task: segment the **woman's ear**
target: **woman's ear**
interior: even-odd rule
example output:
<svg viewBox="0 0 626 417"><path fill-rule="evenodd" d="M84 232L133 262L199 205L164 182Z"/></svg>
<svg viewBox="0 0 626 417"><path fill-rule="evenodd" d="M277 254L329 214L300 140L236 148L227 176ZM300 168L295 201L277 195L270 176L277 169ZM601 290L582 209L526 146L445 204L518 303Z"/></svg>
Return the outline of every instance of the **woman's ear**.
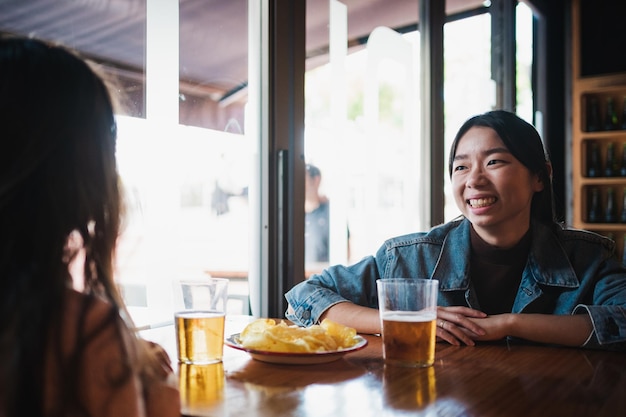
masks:
<svg viewBox="0 0 626 417"><path fill-rule="evenodd" d="M544 181L539 173L536 174L536 181L535 186L536 184L535 192L539 192L544 190L546 186L549 186L551 181L552 181L552 166L550 162L546 162L546 170L547 174L548 184L545 184Z"/></svg>

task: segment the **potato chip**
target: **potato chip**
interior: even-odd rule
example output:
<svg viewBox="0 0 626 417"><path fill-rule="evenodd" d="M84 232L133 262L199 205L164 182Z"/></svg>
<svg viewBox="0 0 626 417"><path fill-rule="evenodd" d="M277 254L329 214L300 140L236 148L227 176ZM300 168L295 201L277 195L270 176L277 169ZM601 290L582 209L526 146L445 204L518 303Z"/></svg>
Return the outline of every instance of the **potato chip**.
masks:
<svg viewBox="0 0 626 417"><path fill-rule="evenodd" d="M268 328L276 325L275 320L271 319L257 319L251 323L246 326L240 335L241 338L245 338L254 334L262 333Z"/></svg>
<svg viewBox="0 0 626 417"><path fill-rule="evenodd" d="M346 326L340 324L327 319L326 319L321 322L321 327L325 329L328 334L335 340L339 348L347 348L353 346L355 343L356 329Z"/></svg>
<svg viewBox="0 0 626 417"><path fill-rule="evenodd" d="M319 325L314 325L306 328L293 325L289 325L282 321L277 324L274 319L258 319L251 323L240 333L239 340L242 346L246 348L274 352L299 353L308 353L334 351L339 349L351 347L357 342L355 329L340 324L326 319Z"/></svg>

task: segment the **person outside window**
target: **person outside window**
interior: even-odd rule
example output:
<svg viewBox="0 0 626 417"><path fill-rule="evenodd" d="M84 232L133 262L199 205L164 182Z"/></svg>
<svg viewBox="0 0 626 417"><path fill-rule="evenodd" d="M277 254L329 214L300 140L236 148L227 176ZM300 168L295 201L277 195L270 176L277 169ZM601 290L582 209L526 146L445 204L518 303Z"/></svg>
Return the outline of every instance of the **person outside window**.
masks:
<svg viewBox="0 0 626 417"><path fill-rule="evenodd" d="M327 266L330 258L330 203L328 197L320 192L321 187L322 177L320 169L316 166L311 164L306 164L305 191L305 264L310 268L317 271L320 266ZM350 231L346 225L346 235L347 239L346 248L346 253L348 260L350 257Z"/></svg>
<svg viewBox="0 0 626 417"><path fill-rule="evenodd" d="M555 220L551 179L552 167L540 137L535 128L511 112L493 111L469 119L460 129L452 144L449 160L449 170L455 201L462 214L459 218L423 233L415 233L386 240L377 253L349 266L333 266L297 285L285 294L289 306L285 316L299 325L308 326L326 318L351 326L364 333L381 333L375 281L382 278L415 277L439 280L437 339L456 345L472 345L480 341L508 340L626 351L626 269L614 255L614 241L595 233L567 228Z"/></svg>
<svg viewBox="0 0 626 417"><path fill-rule="evenodd" d="M314 263L329 262L329 199L324 195L320 194L320 186L322 178L319 168L311 164L306 164L305 191L305 263L309 264Z"/></svg>

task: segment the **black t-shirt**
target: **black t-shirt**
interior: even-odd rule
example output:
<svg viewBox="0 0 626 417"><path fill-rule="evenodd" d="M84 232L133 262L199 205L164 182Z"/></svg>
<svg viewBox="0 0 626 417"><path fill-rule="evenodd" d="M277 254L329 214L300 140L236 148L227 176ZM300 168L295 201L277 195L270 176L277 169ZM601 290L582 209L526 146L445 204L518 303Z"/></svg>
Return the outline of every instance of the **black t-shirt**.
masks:
<svg viewBox="0 0 626 417"><path fill-rule="evenodd" d="M488 314L510 313L517 293L523 271L526 265L531 242L531 235L530 230L522 238L518 244L509 249L502 249L490 245L480 238L472 227L471 232L471 248L470 269L471 279L482 311Z"/></svg>

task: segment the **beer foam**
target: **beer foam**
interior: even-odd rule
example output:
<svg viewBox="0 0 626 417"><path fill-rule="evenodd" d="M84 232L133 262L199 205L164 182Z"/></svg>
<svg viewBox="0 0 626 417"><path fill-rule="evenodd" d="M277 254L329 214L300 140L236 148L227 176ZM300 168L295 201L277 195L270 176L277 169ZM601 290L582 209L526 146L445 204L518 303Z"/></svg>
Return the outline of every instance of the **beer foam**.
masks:
<svg viewBox="0 0 626 417"><path fill-rule="evenodd" d="M426 322L436 320L436 311L427 311L423 310L421 311L396 311L384 312L382 315L382 319L391 321L412 322Z"/></svg>
<svg viewBox="0 0 626 417"><path fill-rule="evenodd" d="M225 316L225 312L220 312L205 310L187 310L185 311L181 311L175 312L174 316L179 318L190 319L197 319L208 318L221 317Z"/></svg>

